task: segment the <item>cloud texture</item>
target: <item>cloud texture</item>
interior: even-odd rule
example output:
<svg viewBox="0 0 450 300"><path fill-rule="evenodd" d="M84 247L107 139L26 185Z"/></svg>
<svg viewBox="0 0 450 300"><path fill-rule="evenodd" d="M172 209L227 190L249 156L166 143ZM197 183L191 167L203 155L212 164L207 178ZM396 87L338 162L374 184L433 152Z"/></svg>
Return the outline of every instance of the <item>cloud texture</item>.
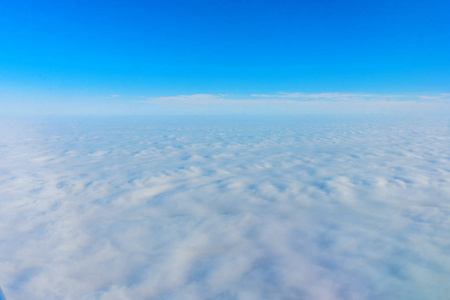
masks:
<svg viewBox="0 0 450 300"><path fill-rule="evenodd" d="M131 118L82 118L42 120L2 121L0 145L0 284L8 299L318 299L443 299L450 294L450 133L448 120L421 120L317 118L186 118L173 119Z"/></svg>

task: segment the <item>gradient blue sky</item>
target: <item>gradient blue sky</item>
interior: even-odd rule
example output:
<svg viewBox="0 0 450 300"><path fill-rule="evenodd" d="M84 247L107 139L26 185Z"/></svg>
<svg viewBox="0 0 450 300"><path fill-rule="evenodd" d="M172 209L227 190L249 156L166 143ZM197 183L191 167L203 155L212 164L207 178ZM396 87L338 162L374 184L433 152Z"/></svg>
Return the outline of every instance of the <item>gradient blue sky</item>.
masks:
<svg viewBox="0 0 450 300"><path fill-rule="evenodd" d="M418 95L449 93L450 73L450 2L442 0L432 1L397 0L385 1L207 1L203 0L103 1L2 1L0 12L0 97L3 106L24 108L44 104L53 110L64 104L97 107L99 111L109 95L121 95L113 101L128 101L129 106L136 99L198 94L224 94L239 99L252 94L274 94L278 92L327 93L331 92Z"/></svg>

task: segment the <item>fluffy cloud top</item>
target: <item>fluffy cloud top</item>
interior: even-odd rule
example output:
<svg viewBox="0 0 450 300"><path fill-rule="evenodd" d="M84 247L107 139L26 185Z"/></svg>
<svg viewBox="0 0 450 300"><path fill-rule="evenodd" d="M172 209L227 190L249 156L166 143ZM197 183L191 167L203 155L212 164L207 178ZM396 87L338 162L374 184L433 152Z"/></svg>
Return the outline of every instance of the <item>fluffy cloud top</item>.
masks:
<svg viewBox="0 0 450 300"><path fill-rule="evenodd" d="M450 140L448 119L406 121L397 119L293 118L188 118L160 119L154 118L79 118L38 121L1 121L0 126L0 206L0 283L8 299L294 299L444 299L449 295L450 259L448 252L450 236Z"/></svg>

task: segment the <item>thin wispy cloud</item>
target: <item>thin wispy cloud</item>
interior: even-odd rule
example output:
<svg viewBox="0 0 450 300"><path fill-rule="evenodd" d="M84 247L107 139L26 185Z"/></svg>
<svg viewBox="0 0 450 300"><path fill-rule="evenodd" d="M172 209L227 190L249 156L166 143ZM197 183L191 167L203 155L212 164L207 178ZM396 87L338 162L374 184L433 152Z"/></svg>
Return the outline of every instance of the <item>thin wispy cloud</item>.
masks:
<svg viewBox="0 0 450 300"><path fill-rule="evenodd" d="M275 94L251 94L250 97L261 98L273 98L271 99L281 98L285 99L286 98L291 99L315 101L313 100L332 101L340 101L363 100L381 100L401 98L406 97L402 95L371 94L361 93L346 93L338 92L316 93L305 93L297 92L289 93L283 92L279 92Z"/></svg>
<svg viewBox="0 0 450 300"><path fill-rule="evenodd" d="M282 103L282 101L367 101L378 101L382 102L389 101L393 102L398 101L410 101L433 100L441 100L450 99L450 93L446 93L425 95L389 94L363 93L326 92L322 93L312 93L294 92L290 93L286 92L278 92L273 94L260 94L256 93L247 95L210 94L194 94L188 95L186 94L180 95L153 97L148 97L143 102L165 101L202 102L212 101L216 103L223 101L238 101L242 102L247 101L255 101L259 100L266 101L275 101L279 100L278 103Z"/></svg>
<svg viewBox="0 0 450 300"><path fill-rule="evenodd" d="M204 113L262 113L266 114L277 113L287 114L306 113L373 113L386 112L390 113L396 111L402 112L423 111L441 111L449 109L448 102L443 101L448 94L441 94L437 96L391 94L357 93L330 92L324 93L307 93L297 92L293 93L280 92L272 94L256 94L242 95L220 94L187 94L146 98L135 102L150 104L155 108L169 111Z"/></svg>
<svg viewBox="0 0 450 300"><path fill-rule="evenodd" d="M450 100L450 93L439 93L441 94L433 95L422 95L418 96L419 99L426 100Z"/></svg>
<svg viewBox="0 0 450 300"><path fill-rule="evenodd" d="M117 98L121 97L122 96L117 94L113 94L105 97L106 99Z"/></svg>
<svg viewBox="0 0 450 300"><path fill-rule="evenodd" d="M165 96L152 98L148 98L147 100L172 101L185 101L212 100L223 99L224 95L204 94L194 94L190 95L185 95Z"/></svg>

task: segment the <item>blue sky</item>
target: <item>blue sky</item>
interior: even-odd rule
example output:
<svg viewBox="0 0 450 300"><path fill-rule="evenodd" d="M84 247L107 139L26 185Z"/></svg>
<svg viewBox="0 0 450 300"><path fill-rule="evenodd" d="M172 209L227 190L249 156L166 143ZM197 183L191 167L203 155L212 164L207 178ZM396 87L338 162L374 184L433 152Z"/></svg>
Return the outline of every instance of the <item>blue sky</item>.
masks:
<svg viewBox="0 0 450 300"><path fill-rule="evenodd" d="M120 95L121 106L135 107L134 101L140 97L146 99L200 94L223 95L236 99L247 98L252 94L301 93L367 93L385 95L439 95L449 92L450 72L450 4L446 1L203 1L196 0L110 1L23 1L4 1L0 13L0 97L2 105L25 108L43 105L54 111L67 104L100 110L110 95Z"/></svg>

